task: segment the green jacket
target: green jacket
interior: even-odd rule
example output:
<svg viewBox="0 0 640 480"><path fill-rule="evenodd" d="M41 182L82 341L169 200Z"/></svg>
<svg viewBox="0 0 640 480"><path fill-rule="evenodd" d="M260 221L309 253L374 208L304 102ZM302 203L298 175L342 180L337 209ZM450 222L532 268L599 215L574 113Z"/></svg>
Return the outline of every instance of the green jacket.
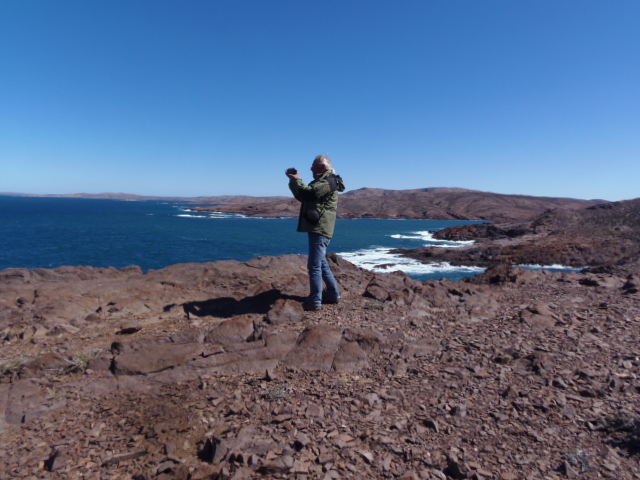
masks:
<svg viewBox="0 0 640 480"><path fill-rule="evenodd" d="M306 185L301 179L289 181L289 187L294 196L301 204L298 226L297 231L301 232L316 233L332 239L334 231L338 202L338 192L344 192L345 186L340 176L334 174L331 168L319 178ZM317 212L319 219L315 224L312 219L313 211Z"/></svg>

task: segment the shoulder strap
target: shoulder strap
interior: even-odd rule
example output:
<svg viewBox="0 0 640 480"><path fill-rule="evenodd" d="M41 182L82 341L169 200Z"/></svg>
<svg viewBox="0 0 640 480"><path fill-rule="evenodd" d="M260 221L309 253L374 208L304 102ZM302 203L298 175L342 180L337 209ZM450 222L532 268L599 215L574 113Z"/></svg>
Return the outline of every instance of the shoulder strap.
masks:
<svg viewBox="0 0 640 480"><path fill-rule="evenodd" d="M337 191L338 189L336 178L338 176L334 174L331 174L327 176L327 181L330 187L330 189L332 193Z"/></svg>

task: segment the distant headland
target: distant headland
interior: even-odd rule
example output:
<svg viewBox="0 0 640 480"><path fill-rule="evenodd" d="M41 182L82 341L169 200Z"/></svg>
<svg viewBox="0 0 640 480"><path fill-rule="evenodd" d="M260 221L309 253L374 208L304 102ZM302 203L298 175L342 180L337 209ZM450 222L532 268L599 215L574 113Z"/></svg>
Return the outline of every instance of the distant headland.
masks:
<svg viewBox="0 0 640 480"><path fill-rule="evenodd" d="M570 198L542 197L513 194L509 195L459 188L432 187L423 189L393 190L377 188L365 188L349 191L341 195L338 214L339 218L424 219L445 220L452 219L465 220L510 221L527 219L543 213L547 210L559 208L572 210L586 208L598 204L609 203L605 200L587 200ZM184 197L145 196L122 193L39 195L16 193L0 193L6 195L48 197L109 199L129 201L161 200L180 201L204 205L193 209L201 211L211 211L240 214L251 217L296 217L298 213L298 201L288 196L278 196L258 197L243 195Z"/></svg>

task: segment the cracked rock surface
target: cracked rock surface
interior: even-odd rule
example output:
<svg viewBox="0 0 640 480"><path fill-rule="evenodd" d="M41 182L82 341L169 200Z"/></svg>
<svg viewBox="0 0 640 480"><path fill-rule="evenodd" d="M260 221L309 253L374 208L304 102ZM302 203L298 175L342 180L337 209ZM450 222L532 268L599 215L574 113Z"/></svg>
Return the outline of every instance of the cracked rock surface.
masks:
<svg viewBox="0 0 640 480"><path fill-rule="evenodd" d="M306 256L259 257L250 261L176 265L144 274L136 266L121 270L84 267L0 270L0 452L0 478L55 479L182 479L315 478L488 479L640 478L640 296L637 264L601 273L549 273L501 266L467 282L436 281L418 282L401 273L373 274L332 255L329 259L344 296L338 305L325 305L320 312L304 312L300 304L307 292Z"/></svg>

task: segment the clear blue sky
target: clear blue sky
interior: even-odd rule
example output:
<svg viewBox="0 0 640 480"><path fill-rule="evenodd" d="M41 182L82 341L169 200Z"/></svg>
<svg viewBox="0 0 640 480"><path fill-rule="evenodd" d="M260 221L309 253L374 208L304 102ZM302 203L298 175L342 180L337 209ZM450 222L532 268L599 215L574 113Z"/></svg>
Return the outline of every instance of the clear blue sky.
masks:
<svg viewBox="0 0 640 480"><path fill-rule="evenodd" d="M296 165L310 181L309 167L315 154L328 153L350 190L365 187L404 189L430 187L460 187L500 193L619 200L640 197L640 0L329 0L317 1L295 0L142 0L1 0L0 5L0 191L33 193L122 192L149 195L289 195L284 169Z"/></svg>

